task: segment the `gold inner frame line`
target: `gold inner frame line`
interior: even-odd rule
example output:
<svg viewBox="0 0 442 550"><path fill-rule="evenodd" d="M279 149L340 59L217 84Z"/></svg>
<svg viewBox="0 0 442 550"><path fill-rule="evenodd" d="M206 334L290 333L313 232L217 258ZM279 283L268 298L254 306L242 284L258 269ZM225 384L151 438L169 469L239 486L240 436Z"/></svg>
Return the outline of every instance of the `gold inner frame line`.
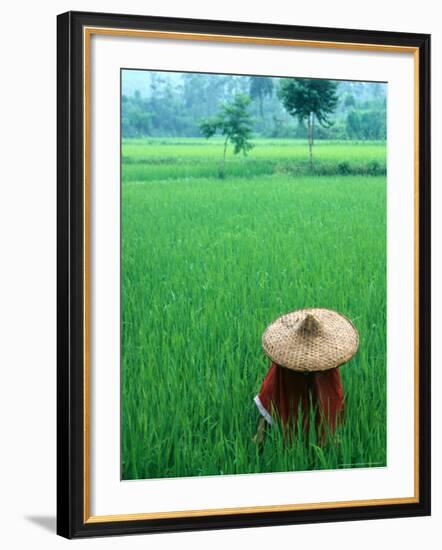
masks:
<svg viewBox="0 0 442 550"><path fill-rule="evenodd" d="M399 504L409 504L419 502L419 49L414 47L391 45L288 39L264 37L249 37L230 35L109 28L105 27L83 27L83 75L84 111L83 115L84 127L83 138L84 197L83 201L84 223L84 256L83 260L84 270L83 276L84 288L84 348L83 352L84 398L83 410L84 474L83 495L84 523L94 523L174 518L197 517L220 515L327 509L363 506L373 506ZM363 51L399 53L412 53L414 64L414 345L414 495L410 497L278 505L225 508L95 516L91 515L90 466L90 367L90 228L90 176L91 158L90 154L91 60L91 38L93 34L98 35L132 37L238 43L294 47L323 48Z"/></svg>

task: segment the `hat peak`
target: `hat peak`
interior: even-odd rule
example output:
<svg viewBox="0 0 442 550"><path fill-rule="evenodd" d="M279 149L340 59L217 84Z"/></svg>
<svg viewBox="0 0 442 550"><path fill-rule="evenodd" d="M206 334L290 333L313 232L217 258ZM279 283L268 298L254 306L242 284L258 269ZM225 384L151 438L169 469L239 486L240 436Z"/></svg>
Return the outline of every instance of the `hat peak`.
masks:
<svg viewBox="0 0 442 550"><path fill-rule="evenodd" d="M311 313L307 313L304 319L300 324L299 331L306 335L310 335L314 336L318 335L321 331L321 325L318 319Z"/></svg>

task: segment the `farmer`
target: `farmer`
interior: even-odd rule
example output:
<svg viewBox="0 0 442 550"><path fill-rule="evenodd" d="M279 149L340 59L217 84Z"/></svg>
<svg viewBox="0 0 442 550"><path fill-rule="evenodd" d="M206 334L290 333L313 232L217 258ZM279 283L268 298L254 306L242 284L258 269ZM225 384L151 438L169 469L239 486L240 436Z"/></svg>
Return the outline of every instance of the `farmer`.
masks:
<svg viewBox="0 0 442 550"><path fill-rule="evenodd" d="M264 352L272 361L270 368L254 401L261 415L254 441L258 444L263 441L266 424L272 424L276 415L281 421L284 427L302 425L304 433L308 433L310 419L314 418L317 432L322 440L328 430L333 433L342 416L344 405L344 397L339 370L339 366L345 363L356 353L359 343L358 333L352 322L342 315L331 310L318 308L298 310L281 316L268 326L263 335L262 342Z"/></svg>

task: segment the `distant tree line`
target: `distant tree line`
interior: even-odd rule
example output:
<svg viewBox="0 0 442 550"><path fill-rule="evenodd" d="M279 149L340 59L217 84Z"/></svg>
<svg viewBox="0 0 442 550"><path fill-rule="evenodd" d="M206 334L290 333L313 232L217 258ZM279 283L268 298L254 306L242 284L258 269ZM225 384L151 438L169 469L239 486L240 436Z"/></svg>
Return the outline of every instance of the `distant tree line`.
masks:
<svg viewBox="0 0 442 550"><path fill-rule="evenodd" d="M379 83L317 80L319 86L333 85L335 95L327 115L321 122L321 112L304 117L300 111L290 111L290 102L283 90L291 90L291 97L295 97L295 88L300 88L297 93L302 94L302 83L308 79L288 79L269 77L252 77L187 73L175 73L144 71L123 71L122 117L122 137L199 137L205 135L203 121L216 118L222 105L232 101L239 95L250 97L249 110L252 116L250 130L256 137L309 138L314 127L314 139L348 140L386 140L386 85Z"/></svg>

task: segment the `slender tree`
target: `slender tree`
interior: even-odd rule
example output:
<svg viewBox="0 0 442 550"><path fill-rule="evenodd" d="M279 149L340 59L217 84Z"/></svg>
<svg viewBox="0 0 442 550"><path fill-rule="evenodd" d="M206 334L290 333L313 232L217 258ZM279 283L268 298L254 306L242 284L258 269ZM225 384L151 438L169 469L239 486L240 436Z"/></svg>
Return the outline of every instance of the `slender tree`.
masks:
<svg viewBox="0 0 442 550"><path fill-rule="evenodd" d="M291 78L289 79L282 79L278 94L287 112L298 119L301 124L307 123L307 128L309 151L310 168L313 168L314 124L316 119L320 125L324 127L330 127L332 123L329 116L336 108L338 100L337 91L338 82L320 79L301 79Z"/></svg>
<svg viewBox="0 0 442 550"><path fill-rule="evenodd" d="M221 178L225 178L225 163L227 148L230 141L234 145L234 155L242 152L245 156L253 146L250 142L252 131L252 119L248 110L251 100L249 96L244 94L236 94L231 102L223 103L215 116L205 120L200 123L200 129L203 135L208 139L218 133L224 136L224 142L223 157L219 174Z"/></svg>
<svg viewBox="0 0 442 550"><path fill-rule="evenodd" d="M273 92L273 79L269 77L263 77L251 76L249 82L249 90L250 96L254 99L258 101L261 118L264 118L264 114L263 103L266 96L270 97Z"/></svg>

